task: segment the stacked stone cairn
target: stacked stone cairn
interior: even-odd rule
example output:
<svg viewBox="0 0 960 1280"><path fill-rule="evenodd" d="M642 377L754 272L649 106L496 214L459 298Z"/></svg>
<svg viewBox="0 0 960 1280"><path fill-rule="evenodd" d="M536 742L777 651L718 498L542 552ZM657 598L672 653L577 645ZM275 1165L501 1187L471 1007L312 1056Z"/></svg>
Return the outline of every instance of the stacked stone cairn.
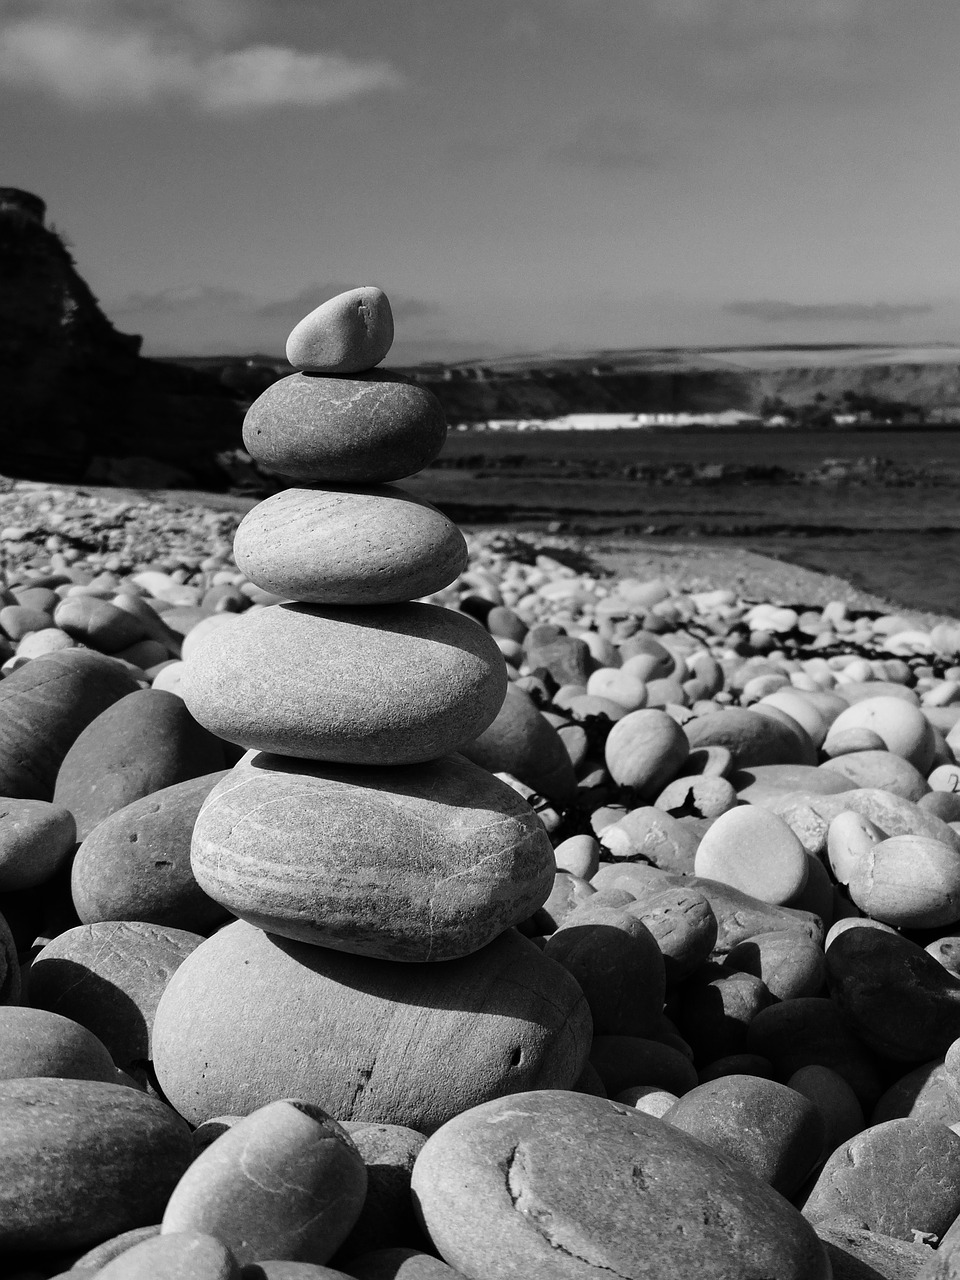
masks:
<svg viewBox="0 0 960 1280"><path fill-rule="evenodd" d="M591 1016L577 981L513 927L539 909L551 890L556 866L550 842L534 811L510 786L457 752L494 722L508 684L503 656L489 633L468 615L420 600L456 579L467 559L463 535L441 512L394 483L435 459L447 434L440 403L420 386L375 368L392 343L393 322L387 297L367 286L340 295L304 318L290 334L286 354L297 371L273 385L250 407L243 440L254 459L292 484L251 510L236 533L235 556L245 574L280 602L253 609L199 641L185 666L181 693L199 723L248 752L209 795L195 826L190 860L201 888L238 918L198 946L178 969L160 1001L154 1028L154 1062L160 1085L175 1108L194 1125L220 1115L245 1115L276 1099L297 1097L340 1120L387 1122L430 1132L469 1107L523 1090L572 1087L584 1068L591 1041Z"/></svg>

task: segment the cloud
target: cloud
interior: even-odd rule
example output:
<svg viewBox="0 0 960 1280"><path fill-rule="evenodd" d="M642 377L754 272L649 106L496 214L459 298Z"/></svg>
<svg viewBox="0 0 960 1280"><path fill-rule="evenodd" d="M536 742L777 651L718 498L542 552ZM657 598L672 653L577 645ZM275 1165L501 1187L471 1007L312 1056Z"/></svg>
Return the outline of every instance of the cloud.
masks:
<svg viewBox="0 0 960 1280"><path fill-rule="evenodd" d="M651 141L643 125L634 120L605 117L595 117L583 122L568 139L554 147L549 154L551 158L572 166L604 171L632 171L657 167L662 159L661 149Z"/></svg>
<svg viewBox="0 0 960 1280"><path fill-rule="evenodd" d="M306 314L327 299L356 285L338 282L311 285L288 297L264 300L241 290L208 285L175 287L150 293L138 291L103 307L118 329L143 333L148 354L274 354L282 351L288 331ZM433 301L401 295L390 296L395 320L412 325L405 344L432 341L433 335L425 332L416 322L442 316L442 307Z"/></svg>
<svg viewBox="0 0 960 1280"><path fill-rule="evenodd" d="M733 301L721 307L726 313L775 324L797 322L803 323L852 322L880 324L894 324L908 319L931 314L934 310L933 306L926 304L857 303L851 302L816 304L801 304L775 300Z"/></svg>
<svg viewBox="0 0 960 1280"><path fill-rule="evenodd" d="M280 45L254 44L228 51L211 46L195 30L172 33L147 23L80 21L42 15L0 25L0 84L45 92L75 106L88 108L112 105L144 106L167 100L182 100L205 114L219 115L287 106L326 106L365 94L400 87L403 78L385 61L356 60L334 52L303 52Z"/></svg>

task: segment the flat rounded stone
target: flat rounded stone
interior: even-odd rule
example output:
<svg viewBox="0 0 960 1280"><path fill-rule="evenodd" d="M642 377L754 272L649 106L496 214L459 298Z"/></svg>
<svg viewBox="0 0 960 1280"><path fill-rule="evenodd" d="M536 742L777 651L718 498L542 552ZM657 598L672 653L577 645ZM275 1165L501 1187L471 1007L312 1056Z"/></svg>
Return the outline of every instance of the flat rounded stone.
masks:
<svg viewBox="0 0 960 1280"><path fill-rule="evenodd" d="M458 527L434 506L397 486L384 485L362 489L288 488L272 496L250 510L239 525L234 541L234 553L238 566L255 584L277 595L309 603L359 605L386 604L406 601L441 590L460 574L467 565L467 545Z"/></svg>
<svg viewBox="0 0 960 1280"><path fill-rule="evenodd" d="M582 834L569 837L555 847L554 854L558 871L563 871L582 879L589 880L599 868L599 843L593 835Z"/></svg>
<svg viewBox="0 0 960 1280"><path fill-rule="evenodd" d="M322 377L298 372L271 385L249 408L243 424L244 446L258 464L293 480L339 484L369 484L396 480L420 471L437 457L446 438L447 428L441 404L427 388L386 373L375 371L339 377Z"/></svg>
<svg viewBox="0 0 960 1280"><path fill-rule="evenodd" d="M647 698L646 684L637 677L616 667L602 667L591 673L587 682L587 694L611 700L621 706L624 711L639 710L646 706Z"/></svg>
<svg viewBox="0 0 960 1280"><path fill-rule="evenodd" d="M142 640L148 635L144 624L140 619L108 602L92 596L71 596L59 603L52 616L55 625L74 640L105 653L114 654Z"/></svg>
<svg viewBox="0 0 960 1280"><path fill-rule="evenodd" d="M806 883L808 872L806 853L800 841L786 823L774 814L752 805L732 809L720 815L712 824L701 840L696 854L694 868L697 875L721 881L774 905L787 905L801 893Z"/></svg>
<svg viewBox="0 0 960 1280"><path fill-rule="evenodd" d="M833 720L847 705L842 698L828 693L809 693L790 687L784 687L766 695L762 700L764 704L775 707L791 716L807 733L817 748L821 747Z"/></svg>
<svg viewBox="0 0 960 1280"><path fill-rule="evenodd" d="M494 720L478 737L462 746L459 751L472 761L493 773L506 771L518 778L534 790L559 804L569 805L577 798L577 780L570 757L558 732L541 713L528 693L511 683L507 685L503 703Z"/></svg>
<svg viewBox="0 0 960 1280"><path fill-rule="evenodd" d="M276 1098L297 1097L321 1106L335 1118L401 1124L429 1133L465 1107L511 1091L542 1086L570 1088L581 1074L590 1045L591 1029L588 1008L576 983L518 932L509 929L481 952L442 964L397 964L276 938L240 921L213 934L180 968L163 993L154 1024L154 1063L162 1089L179 1112L195 1124L218 1114L245 1114Z"/></svg>
<svg viewBox="0 0 960 1280"><path fill-rule="evenodd" d="M604 750L605 763L612 779L619 785L653 798L678 774L689 753L689 744L683 729L666 713L658 709L643 709L628 713L615 724L607 737Z"/></svg>
<svg viewBox="0 0 960 1280"><path fill-rule="evenodd" d="M5 892L33 888L48 881L66 861L76 844L76 823L73 815L65 806L42 800L0 798L0 891Z"/></svg>
<svg viewBox="0 0 960 1280"><path fill-rule="evenodd" d="M728 952L723 962L723 968L752 974L761 979L772 995L779 1001L819 995L825 986L826 970L823 948L812 939L794 930L777 930L758 934L739 943Z"/></svg>
<svg viewBox="0 0 960 1280"><path fill-rule="evenodd" d="M880 696L867 698L850 707L838 716L831 727L831 734L837 734L851 728L867 728L878 734L886 745L887 750L906 759L922 773L928 772L933 759L935 744L931 725L920 708L899 697Z"/></svg>
<svg viewBox="0 0 960 1280"><path fill-rule="evenodd" d="M116 1256L96 1273L96 1280L243 1280L243 1274L234 1255L225 1245L211 1235L198 1232L183 1232L175 1235L153 1236L136 1243ZM72 1271L65 1274L73 1277Z"/></svg>
<svg viewBox="0 0 960 1280"><path fill-rule="evenodd" d="M902 835L879 841L870 848L866 856L857 859L851 869L847 885L850 898L867 916L898 928L923 928L944 926L960 920L960 854L940 841L917 835Z"/></svg>
<svg viewBox="0 0 960 1280"><path fill-rule="evenodd" d="M521 1274L529 1280L573 1280L614 1275L633 1280L688 1280L692 1276L777 1276L779 1280L827 1280L830 1264L813 1230L787 1201L748 1171L663 1121L619 1104L582 1095L543 1091L504 1098L461 1114L430 1138L416 1162L412 1187L419 1215L443 1259L466 1275L501 1280Z"/></svg>
<svg viewBox="0 0 960 1280"><path fill-rule="evenodd" d="M132 1088L98 1081L36 1078L0 1081L0 1127L4 1136L0 1158L0 1246L5 1252L85 1248L118 1233L158 1221L171 1191L191 1160L192 1152L189 1129L167 1105Z"/></svg>
<svg viewBox="0 0 960 1280"><path fill-rule="evenodd" d="M324 947L392 960L444 961L479 950L507 928L527 918L545 901L553 885L555 866L551 844L533 810L511 787L458 755L421 765L387 768L322 765L259 754L243 760L215 786L203 804L193 830L191 862L199 887L235 915L273 933Z"/></svg>
<svg viewBox="0 0 960 1280"><path fill-rule="evenodd" d="M394 327L392 311L386 293L374 286L363 286L339 294L325 301L299 321L286 340L286 358L299 371L332 374L352 373L373 368L385 357L393 341Z"/></svg>
<svg viewBox="0 0 960 1280"><path fill-rule="evenodd" d="M142 1242L156 1237L161 1230L158 1222L145 1227L135 1228L112 1237L82 1255L65 1274L72 1280L94 1280L108 1263Z"/></svg>
<svg viewBox="0 0 960 1280"><path fill-rule="evenodd" d="M114 702L138 689L136 681L120 663L89 650L73 649L54 653L32 661L0 682L0 794L9 797L52 801L57 774L65 755L83 729Z"/></svg>
<svg viewBox="0 0 960 1280"><path fill-rule="evenodd" d="M227 910L208 896L197 883L190 864L191 837L201 805L217 783L230 774L224 769L158 789L109 815L96 825L77 850L71 869L71 893L77 914L84 925L106 920L147 922L202 933L228 918Z"/></svg>
<svg viewBox="0 0 960 1280"><path fill-rule="evenodd" d="M787 1086L756 1076L731 1074L690 1089L664 1116L664 1120L744 1165L749 1171L787 1197L796 1192L820 1160L825 1137L825 1125L819 1109L808 1098Z"/></svg>
<svg viewBox="0 0 960 1280"><path fill-rule="evenodd" d="M97 824L133 802L176 783L221 770L224 766L223 744L195 720L178 695L145 688L122 698L104 711L83 730L65 756L58 773L53 799L75 815L78 839L84 841Z"/></svg>
<svg viewBox="0 0 960 1280"><path fill-rule="evenodd" d="M117 1065L123 1069L151 1058L151 1032L156 1005L173 972L203 939L194 933L142 923L110 921L71 928L45 945L30 968L30 997L32 1005L72 1019L93 1032L108 1049Z"/></svg>
<svg viewBox="0 0 960 1280"><path fill-rule="evenodd" d="M203 1232L223 1242L242 1265L279 1256L290 1261L325 1263L342 1243L360 1214L367 1188L367 1172L361 1155L345 1131L318 1106L291 1099L271 1102L234 1124L194 1160L173 1190L163 1214L161 1237L177 1232Z"/></svg>
<svg viewBox="0 0 960 1280"><path fill-rule="evenodd" d="M89 1030L72 1020L45 1010L20 1006L0 1006L0 1080L36 1077L56 1077L117 1083L117 1070L107 1049Z"/></svg>
<svg viewBox="0 0 960 1280"><path fill-rule="evenodd" d="M922 948L897 933L880 929L851 927L834 939L826 954L828 979L832 999L851 1029L868 1047L898 1062L919 1063L943 1056L960 1034L960 981Z"/></svg>
<svg viewBox="0 0 960 1280"><path fill-rule="evenodd" d="M0 629L12 642L17 643L29 635L49 629L51 625L51 615L43 611L27 608L21 605L6 605L0 609Z"/></svg>
<svg viewBox="0 0 960 1280"><path fill-rule="evenodd" d="M734 707L696 717L683 727L691 749L712 746L726 747L731 753L736 770L767 764L816 764L816 751L810 738L797 722L788 717L789 723L773 718L774 707L769 708L770 714L763 714L751 709Z"/></svg>
<svg viewBox="0 0 960 1280"><path fill-rule="evenodd" d="M507 684L504 660L492 637L470 617L434 605L411 603L358 609L285 604L243 613L230 626L208 634L186 662L182 683L183 699L197 720L219 736L243 746L290 756L354 764L395 765L421 762L445 755L479 735L497 717Z"/></svg>
<svg viewBox="0 0 960 1280"><path fill-rule="evenodd" d="M538 639L536 629L527 634L523 647L527 655L526 665L530 670L545 669L561 689L568 685L578 687L574 696L586 695L586 683L596 664L586 642L580 638L567 635L559 635L548 640ZM554 698L554 705L565 705L558 696Z"/></svg>
<svg viewBox="0 0 960 1280"><path fill-rule="evenodd" d="M864 750L842 754L819 768L824 774L840 774L850 782L849 789L862 788L879 788L900 796L909 801L916 802L930 789L923 774L906 759L888 750Z"/></svg>
<svg viewBox="0 0 960 1280"><path fill-rule="evenodd" d="M849 1139L833 1152L822 1169L804 1205L803 1214L813 1222L824 1221L836 1216L850 1216L861 1222L867 1229L913 1242L915 1230L941 1237L960 1212L960 1138L944 1125L906 1118L875 1125Z"/></svg>

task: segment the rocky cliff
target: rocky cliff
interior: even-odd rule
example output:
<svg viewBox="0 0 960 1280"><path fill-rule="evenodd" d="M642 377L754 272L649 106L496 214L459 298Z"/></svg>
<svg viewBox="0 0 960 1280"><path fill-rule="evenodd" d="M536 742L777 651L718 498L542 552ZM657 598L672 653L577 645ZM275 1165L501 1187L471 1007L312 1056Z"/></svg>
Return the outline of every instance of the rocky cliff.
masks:
<svg viewBox="0 0 960 1280"><path fill-rule="evenodd" d="M115 483L138 486L187 486L226 487L228 476L216 455L236 448L243 408L214 376L141 357L139 337L114 330L78 271L60 235L45 223L45 204L39 197L15 188L0 188L0 473L8 476L64 482Z"/></svg>

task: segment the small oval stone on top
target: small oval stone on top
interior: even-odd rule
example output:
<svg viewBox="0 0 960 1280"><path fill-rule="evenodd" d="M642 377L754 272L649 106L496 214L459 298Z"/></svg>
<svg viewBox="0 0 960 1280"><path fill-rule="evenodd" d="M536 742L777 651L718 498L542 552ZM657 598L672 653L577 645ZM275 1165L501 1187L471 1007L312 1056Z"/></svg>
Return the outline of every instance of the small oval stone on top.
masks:
<svg viewBox="0 0 960 1280"><path fill-rule="evenodd" d="M286 358L299 371L324 374L344 374L368 370L384 359L392 344L394 333L394 322L389 300L378 287L366 286L349 290L326 301L298 322L287 339Z"/></svg>

